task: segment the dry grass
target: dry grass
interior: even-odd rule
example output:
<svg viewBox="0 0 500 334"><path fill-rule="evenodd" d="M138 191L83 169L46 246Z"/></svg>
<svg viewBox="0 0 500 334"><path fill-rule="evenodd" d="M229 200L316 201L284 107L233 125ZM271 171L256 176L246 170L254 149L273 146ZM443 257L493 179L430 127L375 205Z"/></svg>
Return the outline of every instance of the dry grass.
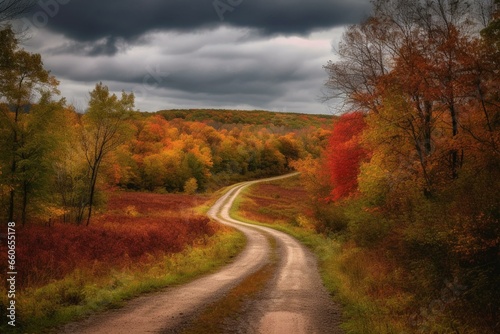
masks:
<svg viewBox="0 0 500 334"><path fill-rule="evenodd" d="M308 196L307 191L302 187L298 178L290 178L283 181L279 181L268 183L260 183L253 186L248 190L245 191L237 209L239 216L251 221L255 221L266 224L288 224L296 226L300 225L297 219L301 216L313 217L307 200Z"/></svg>
<svg viewBox="0 0 500 334"><path fill-rule="evenodd" d="M146 194L142 193L116 193L111 196L106 213L96 216L90 227L65 224L56 224L52 226L29 225L18 230L17 243L17 269L19 273L18 290L33 287L37 287L62 278L76 270L84 270L95 269L95 275L102 275L111 268L118 269L127 267L136 262L144 263L161 256L180 252L188 246L197 244L216 233L218 225L213 224L206 218L192 213L193 208L201 201L195 196ZM5 263L0 264L0 270L6 272Z"/></svg>

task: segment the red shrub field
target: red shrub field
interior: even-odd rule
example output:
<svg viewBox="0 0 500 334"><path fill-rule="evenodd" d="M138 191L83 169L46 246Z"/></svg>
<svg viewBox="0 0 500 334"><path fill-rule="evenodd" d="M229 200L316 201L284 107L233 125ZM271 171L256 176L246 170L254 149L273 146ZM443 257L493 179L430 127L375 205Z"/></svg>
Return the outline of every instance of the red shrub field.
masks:
<svg viewBox="0 0 500 334"><path fill-rule="evenodd" d="M251 190L245 193L239 207L239 213L247 219L268 224L272 224L289 223L293 225L297 223L297 217L301 215L312 216L312 210L308 207L308 203L305 199L308 195L306 190L298 183L298 179L288 179L285 186L282 182L274 183L263 183L252 186Z"/></svg>
<svg viewBox="0 0 500 334"><path fill-rule="evenodd" d="M98 273L100 269L119 268L147 261L153 257L171 253L176 253L215 233L216 225L210 223L210 219L192 214L192 209L199 201L196 196L178 195L167 195L119 192L111 194L106 213L97 215L89 227L58 223L52 226L29 225L17 231L17 266L20 288L39 286L61 278L77 269L91 269ZM7 272L7 268L0 268L1 272ZM7 262L2 260L2 266Z"/></svg>

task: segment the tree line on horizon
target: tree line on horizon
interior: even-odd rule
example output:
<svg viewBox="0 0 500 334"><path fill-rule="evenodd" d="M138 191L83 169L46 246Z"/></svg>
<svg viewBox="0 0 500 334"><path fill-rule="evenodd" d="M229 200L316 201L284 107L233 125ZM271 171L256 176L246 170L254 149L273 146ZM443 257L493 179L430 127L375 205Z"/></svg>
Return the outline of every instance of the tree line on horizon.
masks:
<svg viewBox="0 0 500 334"><path fill-rule="evenodd" d="M170 112L142 113L135 110L133 93L113 94L103 83L98 83L91 93L86 113L80 114L62 98L58 98L58 80L45 69L40 55L27 52L20 47L13 31L8 27L0 32L0 144L3 148L0 154L0 203L2 220L26 224L29 220L50 221L55 219L89 225L94 206L103 201L103 189L114 187L130 190L162 192L204 192L244 179L280 174L291 170L291 162L307 155L318 155L320 144L326 139L328 131L317 126L320 122L329 120L329 116L283 115L261 112L203 111ZM261 116L262 123L255 123L255 116ZM188 113L197 120L185 119Z"/></svg>

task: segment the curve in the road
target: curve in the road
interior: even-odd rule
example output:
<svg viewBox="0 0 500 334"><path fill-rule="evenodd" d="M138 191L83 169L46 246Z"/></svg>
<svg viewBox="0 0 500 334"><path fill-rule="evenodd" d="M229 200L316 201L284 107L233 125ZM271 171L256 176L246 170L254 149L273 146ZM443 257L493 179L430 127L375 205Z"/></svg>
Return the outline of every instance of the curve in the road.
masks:
<svg viewBox="0 0 500 334"><path fill-rule="evenodd" d="M199 310L222 297L232 288L239 284L242 280L268 263L271 252L267 237L271 235L279 246L279 262L275 277L269 284L264 296L252 304L252 310L241 319L239 333L283 333L292 334L309 333L328 334L341 332L338 327L340 320L338 307L334 304L322 284L318 272L315 257L292 237L272 229L243 223L230 217L230 210L236 198L244 188L258 182L275 180L291 176L280 177L242 183L233 187L215 203L207 213L209 217L223 224L232 226L244 233L247 239L247 246L234 262L216 273L200 278L182 286L168 289L164 292L137 298L129 303L122 309L110 311L100 315L93 316L83 322L71 324L65 327L64 333L160 333L175 332L186 325Z"/></svg>
<svg viewBox="0 0 500 334"><path fill-rule="evenodd" d="M246 228L255 229L273 237L279 246L279 253L280 259L276 277L265 292L265 297L253 303L252 311L244 317L247 318L242 323L246 325L246 329L239 332L258 333L283 333L292 334L309 333L327 334L342 333L339 327L341 320L340 311L338 305L334 303L323 285L319 275L316 260L313 254L291 236L271 228L244 223L230 217L229 212L234 201L239 195L243 189L256 183L276 180L296 175L292 174L286 176L248 182L235 187L213 207L209 213L212 218L239 229Z"/></svg>

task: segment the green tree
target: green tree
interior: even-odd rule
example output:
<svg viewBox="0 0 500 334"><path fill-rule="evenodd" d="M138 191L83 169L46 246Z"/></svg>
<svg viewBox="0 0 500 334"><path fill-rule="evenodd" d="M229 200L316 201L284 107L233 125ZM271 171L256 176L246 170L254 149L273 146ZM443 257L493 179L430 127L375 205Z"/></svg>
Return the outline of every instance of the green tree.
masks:
<svg viewBox="0 0 500 334"><path fill-rule="evenodd" d="M50 145L50 126L52 119L65 102L54 103L51 96L57 92L58 81L44 68L40 55L27 52L19 48L17 41L11 29L7 28L0 33L2 44L0 48L0 97L4 103L0 109L1 127L1 138L4 149L2 155L3 183L7 184L9 191L7 210L7 219L13 222L18 200L17 194L21 194L21 220L25 224L29 196L36 188L35 184L39 178L39 174L43 169L43 160ZM39 101L34 100L38 95Z"/></svg>
<svg viewBox="0 0 500 334"><path fill-rule="evenodd" d="M198 187L200 190L204 190L208 180L207 176L208 172L204 165L195 154L191 153L187 153L184 158L182 165L182 170L185 176L183 184L189 180L189 179L194 178L197 182Z"/></svg>
<svg viewBox="0 0 500 334"><path fill-rule="evenodd" d="M58 205L62 210L62 219L64 223L76 221L81 203L84 202L84 196L87 188L86 169L86 163L83 157L83 152L81 147L74 144L79 142L79 120L80 116L71 108L67 108L62 112L63 117L60 128L57 152L60 159L54 159L53 165L52 194L51 199L53 203Z"/></svg>
<svg viewBox="0 0 500 334"><path fill-rule="evenodd" d="M299 159L301 154L301 149L297 141L292 134L287 134L289 135L283 136L278 138L278 149L285 159L285 169L290 171L290 163Z"/></svg>
<svg viewBox="0 0 500 334"><path fill-rule="evenodd" d="M185 193L190 195L195 194L198 188L198 184L196 179L195 178L191 178L185 182L184 187L184 191Z"/></svg>
<svg viewBox="0 0 500 334"><path fill-rule="evenodd" d="M99 82L90 94L89 108L86 113L82 116L81 135L81 143L87 166L87 176L88 188L85 194L85 199L82 203L80 209L77 219L78 225L83 222L85 211L87 211L86 225L90 224L96 191L96 186L100 168L104 160L110 153L121 145L129 137L131 130L126 120L134 108L134 97L133 93L128 94L123 92L120 99L114 94L110 93L108 87Z"/></svg>

